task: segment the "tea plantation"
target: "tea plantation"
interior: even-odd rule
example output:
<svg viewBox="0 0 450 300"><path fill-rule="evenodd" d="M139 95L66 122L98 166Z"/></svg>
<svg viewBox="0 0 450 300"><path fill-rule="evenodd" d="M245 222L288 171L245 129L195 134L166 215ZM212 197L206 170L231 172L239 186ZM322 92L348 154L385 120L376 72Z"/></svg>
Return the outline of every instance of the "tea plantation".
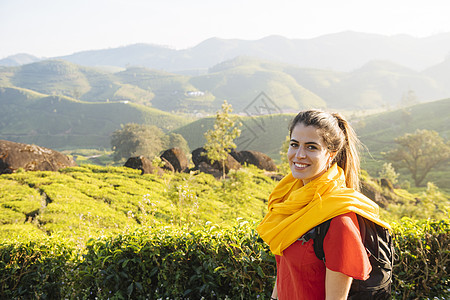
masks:
<svg viewBox="0 0 450 300"><path fill-rule="evenodd" d="M275 261L267 246L257 235L255 228L266 212L267 199L276 182L262 171L250 166L231 172L224 181L202 173L153 175L122 167L109 167L83 165L54 172L20 172L0 176L0 299L269 299L274 282ZM403 190L395 190L392 204L382 210L382 215L393 225L396 255L393 295L395 299L446 299L450 298L448 269L450 258L449 239L448 198L431 185L428 190L415 195Z"/></svg>

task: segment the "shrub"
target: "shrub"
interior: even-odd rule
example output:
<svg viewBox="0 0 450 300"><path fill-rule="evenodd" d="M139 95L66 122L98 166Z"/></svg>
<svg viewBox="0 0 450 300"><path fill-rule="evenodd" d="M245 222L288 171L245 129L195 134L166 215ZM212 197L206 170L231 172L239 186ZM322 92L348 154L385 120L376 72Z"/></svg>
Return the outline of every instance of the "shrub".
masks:
<svg viewBox="0 0 450 300"><path fill-rule="evenodd" d="M394 224L394 240L397 259L394 268L394 279L393 290L396 299L433 299L435 296L439 299L449 299L450 295L449 285L450 279L448 272L450 257L450 224L449 219L438 221L432 221L428 220L416 221L407 218L403 218L400 224Z"/></svg>
<svg viewBox="0 0 450 300"><path fill-rule="evenodd" d="M79 248L61 238L40 238L39 241L22 243L18 242L4 243L0 246L0 299L199 299L269 299L273 287L275 271L275 260L268 247L255 232L255 224L242 222L234 226L219 228L210 223L197 230L192 231L175 227L142 228L131 233L89 240L84 248ZM396 255L394 270L393 299L449 299L448 263L450 259L449 238L450 220L434 221L427 220L417 221L406 218L393 224Z"/></svg>
<svg viewBox="0 0 450 300"><path fill-rule="evenodd" d="M253 228L244 222L227 231L210 225L201 230L188 232L178 229L161 228L148 232L140 231L108 240L91 240L88 244L84 261L79 268L80 280L76 289L83 292L83 296L102 299L111 298L156 299L199 299L203 296L207 299L256 299L259 295L264 298L270 294L273 286L275 267L274 257L270 254L267 246L261 241Z"/></svg>
<svg viewBox="0 0 450 300"><path fill-rule="evenodd" d="M48 239L44 238L36 242L2 244L0 250L0 299L62 299L66 289L65 285L69 285L72 279L66 277L70 273L69 269L73 267L73 261L72 256L75 250L71 245L60 240Z"/></svg>

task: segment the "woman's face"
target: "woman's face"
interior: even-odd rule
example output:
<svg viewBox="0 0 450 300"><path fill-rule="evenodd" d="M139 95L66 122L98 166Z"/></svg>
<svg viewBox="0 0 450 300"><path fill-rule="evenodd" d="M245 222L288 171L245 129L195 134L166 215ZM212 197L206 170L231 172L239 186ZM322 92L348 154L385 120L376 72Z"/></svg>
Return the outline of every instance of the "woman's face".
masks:
<svg viewBox="0 0 450 300"><path fill-rule="evenodd" d="M326 172L328 163L332 161L332 155L328 150L316 127L312 126L306 126L299 122L293 129L291 134L290 145L287 154L289 164L293 177L302 180L304 185Z"/></svg>

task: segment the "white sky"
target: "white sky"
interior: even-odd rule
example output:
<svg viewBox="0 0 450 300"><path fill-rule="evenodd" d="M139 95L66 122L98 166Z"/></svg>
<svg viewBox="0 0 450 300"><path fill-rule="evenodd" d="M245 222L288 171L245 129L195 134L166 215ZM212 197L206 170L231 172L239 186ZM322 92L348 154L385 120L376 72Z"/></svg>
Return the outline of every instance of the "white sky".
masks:
<svg viewBox="0 0 450 300"><path fill-rule="evenodd" d="M71 54L78 51L110 48L137 43L145 43L163 45L178 49L194 46L206 39L213 37L255 40L273 34L281 35L290 38L311 38L326 34L349 30L370 33L377 33L385 35L408 34L417 37L423 37L450 31L450 0L444 0L303 0L220 0L32 0L0 0L0 58L19 53L26 53L41 57L48 57Z"/></svg>

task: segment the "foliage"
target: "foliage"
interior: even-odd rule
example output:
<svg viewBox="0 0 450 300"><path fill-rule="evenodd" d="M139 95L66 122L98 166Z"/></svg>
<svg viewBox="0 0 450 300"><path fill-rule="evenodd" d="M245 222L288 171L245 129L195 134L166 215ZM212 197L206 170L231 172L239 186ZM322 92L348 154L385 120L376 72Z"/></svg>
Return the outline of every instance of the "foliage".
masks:
<svg viewBox="0 0 450 300"><path fill-rule="evenodd" d="M418 129L434 130L442 137L450 137L450 129L448 125L448 112L450 108L450 99L444 99L438 101L423 103L406 108L366 116L353 119L352 123L362 143L366 146L368 151L362 154L362 168L366 170L373 176L377 176L386 160L381 153L391 151L395 145L395 138L413 132ZM432 181L441 188L450 189L450 163L445 163L438 166L430 171L427 176L426 181ZM413 183L410 172L406 169L400 169L396 167L396 171L400 174L399 179L400 182L407 180Z"/></svg>
<svg viewBox="0 0 450 300"><path fill-rule="evenodd" d="M33 241L25 242L18 240L0 244L0 299L62 299L68 289L70 289L74 279L72 275L76 260L76 253L74 245L62 239L47 238L45 237L37 241Z"/></svg>
<svg viewBox="0 0 450 300"><path fill-rule="evenodd" d="M291 136L287 135L285 140L282 144L282 145L280 149L281 164L279 167L280 172L283 174L288 174L290 171L289 162L287 156L287 152L289 148L290 141L290 137Z"/></svg>
<svg viewBox="0 0 450 300"><path fill-rule="evenodd" d="M34 236L49 235L61 235L82 245L90 238L105 235L112 235L141 226L168 225L176 225L185 224L191 228L208 221L224 225L239 216L251 221L256 221L263 217L266 207L266 200L275 184L273 180L263 175L263 171L250 167L231 172L228 178L219 182L211 175L200 173L179 173L158 175L152 174L140 175L140 171L123 167L105 167L85 164L79 167L68 168L55 172L26 172L0 175L0 211L2 215L0 226L0 241L15 238L28 240Z"/></svg>
<svg viewBox="0 0 450 300"><path fill-rule="evenodd" d="M379 178L384 179L388 179L392 184L396 184L398 181L397 177L398 179L399 174L395 172L395 170L391 163L384 163L382 169L379 173Z"/></svg>
<svg viewBox="0 0 450 300"><path fill-rule="evenodd" d="M191 152L189 146L187 142L182 135L174 132L172 132L165 136L164 142L165 148L166 149L170 149L176 147L177 147L181 148L184 152L184 153L188 154Z"/></svg>
<svg viewBox="0 0 450 300"><path fill-rule="evenodd" d="M134 156L138 156L153 157L159 153L164 148L163 139L164 134L160 129L155 126L150 126L130 123L113 132L111 139L111 146L114 153L113 157L116 162L123 158L127 159Z"/></svg>
<svg viewBox="0 0 450 300"><path fill-rule="evenodd" d="M439 164L445 162L450 156L450 143L445 143L436 131L422 130L417 130L412 134L409 133L395 139L395 141L398 145L396 149L391 150L385 154L386 158L394 163L399 168L403 167L408 169L411 173L416 186L419 186L423 181L428 173Z"/></svg>
<svg viewBox="0 0 450 300"><path fill-rule="evenodd" d="M400 223L394 224L394 241L396 256L394 271L393 291L396 299L449 299L450 295L450 290L448 289L450 282L448 268L450 261L450 223L448 218L440 221L432 221L428 220L416 221L407 218L403 218Z"/></svg>
<svg viewBox="0 0 450 300"><path fill-rule="evenodd" d="M232 108L225 100L222 106L222 111L217 112L213 130L206 131L205 136L206 142L204 146L208 157L213 164L215 161L222 162L223 178L225 177L225 161L230 151L236 147L234 140L240 135L241 131L238 127L235 123L236 117L231 116Z"/></svg>
<svg viewBox="0 0 450 300"><path fill-rule="evenodd" d="M219 226L209 222L194 230L184 227L159 226L143 227L129 233L89 240L84 248L80 248L60 237L43 238L36 242L10 241L0 245L0 298L27 299L31 298L48 299L202 299L268 299L273 288L275 271L275 260L268 247L255 232L256 223L250 223L241 219L232 226ZM448 219L437 221L415 221L405 218L393 224L395 253L393 299L448 299L450 278L446 269L450 258L450 223Z"/></svg>

